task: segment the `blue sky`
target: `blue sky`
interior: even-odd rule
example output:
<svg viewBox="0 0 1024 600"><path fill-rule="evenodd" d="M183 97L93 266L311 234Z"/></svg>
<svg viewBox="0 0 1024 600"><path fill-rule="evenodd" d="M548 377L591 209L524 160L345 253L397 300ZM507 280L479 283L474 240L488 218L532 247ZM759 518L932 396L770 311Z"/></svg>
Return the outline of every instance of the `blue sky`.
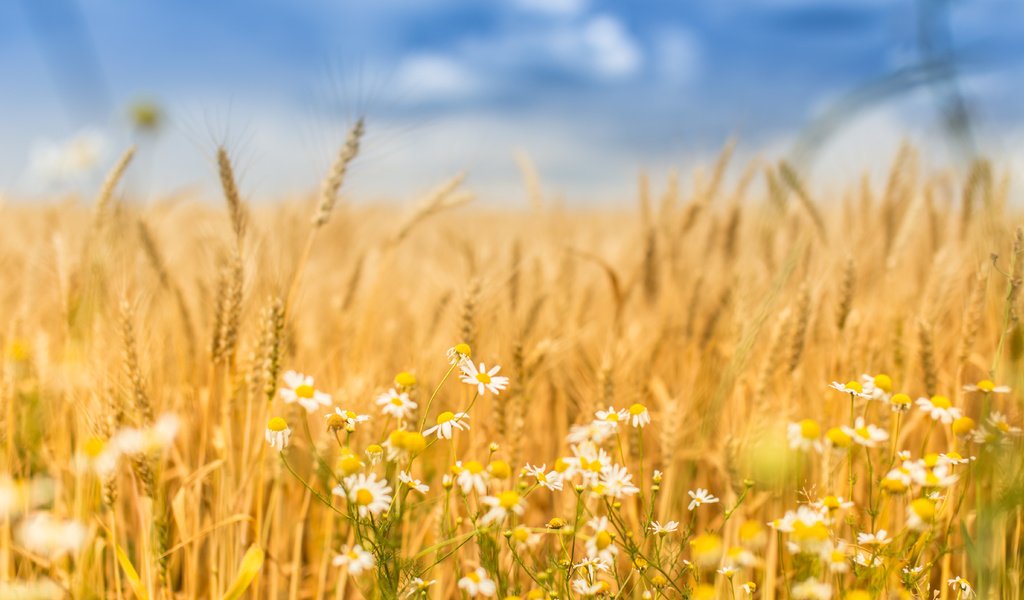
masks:
<svg viewBox="0 0 1024 600"><path fill-rule="evenodd" d="M709 157L732 135L740 140L741 156L785 154L802 128L849 91L919 61L918 14L934 0L508 0L382 0L370 1L286 0L157 1L95 0L16 0L0 4L0 193L31 194L47 189L28 174L32 148L92 128L107 139L106 165L132 137L124 111L137 98L153 98L167 111L168 125L156 140L144 140L134 191L155 195L194 185L208 190L214 179L210 159L216 143L225 142L237 153L246 191L256 199L314 187L355 114L369 117L366 152L351 182L356 196L405 198L465 169L484 199L522 199L513 153L522 148L533 156L549 192L575 200L605 201L628 195L639 167L688 169ZM962 89L981 150L1018 160L1016 148L1024 138L1024 108L1019 101L1024 71L1024 3L1013 0L963 0L948 3L950 47L956 51ZM848 123L818 153L821 170L867 168L886 158L904 135L943 150L943 121L932 89L918 88L875 106Z"/></svg>

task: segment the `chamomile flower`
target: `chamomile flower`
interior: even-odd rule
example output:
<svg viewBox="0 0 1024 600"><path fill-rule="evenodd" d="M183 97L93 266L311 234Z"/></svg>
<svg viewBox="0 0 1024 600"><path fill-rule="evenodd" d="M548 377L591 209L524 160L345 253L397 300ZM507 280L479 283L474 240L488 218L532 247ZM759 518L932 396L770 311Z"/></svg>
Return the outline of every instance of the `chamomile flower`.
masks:
<svg viewBox="0 0 1024 600"><path fill-rule="evenodd" d="M707 489L699 488L695 491L689 491L688 494L691 499L687 510L692 511L696 508L706 504L718 503L719 499L711 494Z"/></svg>
<svg viewBox="0 0 1024 600"><path fill-rule="evenodd" d="M806 452L813 450L821 452L822 447L820 439L821 435L821 429L818 423L811 419L803 419L802 421L790 423L787 430L787 435L790 447L796 449Z"/></svg>
<svg viewBox="0 0 1024 600"><path fill-rule="evenodd" d="M331 395L318 391L314 386L314 378L294 371L287 371L283 376L284 386L280 389L279 394L286 403L297 403L304 407L308 412L312 412L323 406L329 406L331 402Z"/></svg>
<svg viewBox="0 0 1024 600"><path fill-rule="evenodd" d="M611 467L600 474L598 485L605 496L618 499L627 496L631 496L639 493L639 488L632 484L632 476L626 467L618 465L612 465Z"/></svg>
<svg viewBox="0 0 1024 600"><path fill-rule="evenodd" d="M572 450L575 456L565 459L566 464L573 468L581 474L584 485L592 485L597 482L601 474L613 464L611 458L605 450L589 443L573 446Z"/></svg>
<svg viewBox="0 0 1024 600"><path fill-rule="evenodd" d="M668 521L663 525L657 521L652 521L649 527L652 534L659 535L666 535L678 531L679 523L676 521Z"/></svg>
<svg viewBox="0 0 1024 600"><path fill-rule="evenodd" d="M907 512L907 527L916 531L922 531L927 529L936 517L937 511L934 500L926 498L919 498L910 502Z"/></svg>
<svg viewBox="0 0 1024 600"><path fill-rule="evenodd" d="M465 462L459 461L454 465L452 470L456 475L456 482L464 494L468 494L475 490L478 494L482 495L486 493L486 487L489 475L486 470L483 464L478 461L471 460Z"/></svg>
<svg viewBox="0 0 1024 600"><path fill-rule="evenodd" d="M361 415L349 410L344 410L337 406L334 411L325 415L329 429L344 429L348 431L354 431L356 424L368 421L369 415Z"/></svg>
<svg viewBox="0 0 1024 600"><path fill-rule="evenodd" d="M614 543L613 530L607 518L603 516L594 518L587 522L587 526L593 531L593 535L586 541L586 550L589 557L598 559L605 563L612 564L618 551L617 547Z"/></svg>
<svg viewBox="0 0 1024 600"><path fill-rule="evenodd" d="M730 579L740 570L733 566L723 566L716 570L717 573L726 577Z"/></svg>
<svg viewBox="0 0 1024 600"><path fill-rule="evenodd" d="M881 546L889 544L893 538L889 538L886 530L881 529L876 533L870 533L866 532L857 534L857 543L863 546Z"/></svg>
<svg viewBox="0 0 1024 600"><path fill-rule="evenodd" d="M856 564L866 568L876 568L882 565L882 560L876 554L858 551L855 554L853 559Z"/></svg>
<svg viewBox="0 0 1024 600"><path fill-rule="evenodd" d="M936 464L930 468L918 463L913 466L910 470L910 475L913 482L922 487L933 488L946 488L952 486L960 477L950 472L949 464L943 463Z"/></svg>
<svg viewBox="0 0 1024 600"><path fill-rule="evenodd" d="M425 594L428 588L436 582L436 580L424 580L419 577L414 577L409 583L409 590L406 597L410 598L419 594Z"/></svg>
<svg viewBox="0 0 1024 600"><path fill-rule="evenodd" d="M459 343L447 350L446 355L450 365L456 365L469 360L472 354L471 347L465 343Z"/></svg>
<svg viewBox="0 0 1024 600"><path fill-rule="evenodd" d="M741 587L742 590L749 595L751 595L755 593L757 589L756 583L752 582L745 582Z"/></svg>
<svg viewBox="0 0 1024 600"><path fill-rule="evenodd" d="M873 399L884 401L889 399L893 389L893 382L890 376L884 373L876 375L863 374L861 379L863 392Z"/></svg>
<svg viewBox="0 0 1024 600"><path fill-rule="evenodd" d="M563 489L563 484L562 475L556 471L546 471L546 464L539 466L527 464L524 468L524 474L534 477L538 485L546 488L551 491L559 491Z"/></svg>
<svg viewBox="0 0 1024 600"><path fill-rule="evenodd" d="M987 422L988 425L1003 435L1020 435L1022 430L1019 427L1011 426L1006 416L1002 413L994 410L989 416Z"/></svg>
<svg viewBox="0 0 1024 600"><path fill-rule="evenodd" d="M482 500L483 504L491 508L483 517L481 521L485 524L497 522L501 524L510 514L522 515L524 511L523 502L519 493L513 490L509 490L500 493L496 496L485 496Z"/></svg>
<svg viewBox="0 0 1024 600"><path fill-rule="evenodd" d="M598 571L608 572L610 569L608 562L592 556L585 556L582 560L572 566L573 571L585 570L589 578L593 578Z"/></svg>
<svg viewBox="0 0 1024 600"><path fill-rule="evenodd" d="M288 445L290 439L291 431L284 419L280 417L273 417L268 420L265 434L266 440L271 447L280 450L284 450Z"/></svg>
<svg viewBox="0 0 1024 600"><path fill-rule="evenodd" d="M839 497L832 495L828 495L821 499L811 503L811 506L819 510L826 510L830 512L836 511L841 509L846 510L853 508L855 504L851 501L846 501L843 497Z"/></svg>
<svg viewBox="0 0 1024 600"><path fill-rule="evenodd" d="M477 387L478 394L482 395L488 391L495 395L507 388L509 381L509 377L496 375L502 367L495 365L489 370L487 370L484 363L479 363L479 369L472 361L465 361L461 366L462 375L461 381L467 384Z"/></svg>
<svg viewBox="0 0 1024 600"><path fill-rule="evenodd" d="M912 400L906 393L897 393L892 395L889 399L890 406L892 411L901 413L909 410L912 406Z"/></svg>
<svg viewBox="0 0 1024 600"><path fill-rule="evenodd" d="M377 475L373 473L367 474L360 473L343 479L343 486L336 486L333 491L335 495L347 497L350 503L356 507L360 517L366 517L370 515L376 516L389 508L392 500L392 489L384 480L377 480Z"/></svg>
<svg viewBox="0 0 1024 600"><path fill-rule="evenodd" d="M436 419L436 425L426 429L423 433L424 437L436 433L437 439L452 439L454 430L466 430L470 429L468 422L469 418L468 414L464 412L454 413L450 411L445 411L438 415Z"/></svg>
<svg viewBox="0 0 1024 600"><path fill-rule="evenodd" d="M959 408L954 407L948 397L940 395L936 395L929 398L920 397L916 403L918 407L928 413L933 420L940 420L945 424L950 424L962 414Z"/></svg>
<svg viewBox="0 0 1024 600"><path fill-rule="evenodd" d="M496 584L489 576L486 569L479 567L474 570L467 573L458 581L458 588L462 590L470 597L475 597L478 595L489 597L494 596L496 592Z"/></svg>
<svg viewBox="0 0 1024 600"><path fill-rule="evenodd" d="M860 382L854 381L850 381L845 384L835 381L830 384L831 388L836 390L856 397L865 398L870 398L871 396L865 393L863 386Z"/></svg>
<svg viewBox="0 0 1024 600"><path fill-rule="evenodd" d="M610 589L609 585L603 581L598 581L591 583L582 578L576 578L572 582L573 591L578 595L586 597L599 595L608 593Z"/></svg>
<svg viewBox="0 0 1024 600"><path fill-rule="evenodd" d="M963 390L969 392L975 392L979 391L990 394L1007 394L1011 392L1011 387L1004 385L996 385L990 380L985 379L973 384L968 384L963 386Z"/></svg>
<svg viewBox="0 0 1024 600"><path fill-rule="evenodd" d="M703 568L711 568L717 566L723 554L723 544L720 536L713 534L705 533L696 536L690 540L690 545L693 558L695 563Z"/></svg>
<svg viewBox="0 0 1024 600"><path fill-rule="evenodd" d="M858 417L855 422L855 427L843 426L842 428L845 433L850 436L853 441L858 444L870 448L877 447L879 443L886 441L889 437L888 433L882 429L872 424L865 424L863 417Z"/></svg>
<svg viewBox="0 0 1024 600"><path fill-rule="evenodd" d="M375 561L373 555L363 549L357 544L335 556L332 562L335 567L347 567L349 575L357 576L366 571L372 569L375 565Z"/></svg>
<svg viewBox="0 0 1024 600"><path fill-rule="evenodd" d="M974 590L967 580L959 576L956 577L947 581L950 588L960 593L960 598L969 598L973 596Z"/></svg>
<svg viewBox="0 0 1024 600"><path fill-rule="evenodd" d="M651 423L650 413L645 405L638 403L634 403L628 408L630 423L634 428L642 428Z"/></svg>
<svg viewBox="0 0 1024 600"><path fill-rule="evenodd" d="M406 420L417 407L417 403L410 399L409 394L405 392L399 392L392 388L376 397L375 403L380 407L383 414L393 417L400 421Z"/></svg>
<svg viewBox="0 0 1024 600"><path fill-rule="evenodd" d="M613 431L617 429L619 423L628 419L630 414L628 410L624 409L619 409L609 406L606 410L602 409L597 410L596 415L596 422L603 426L607 427Z"/></svg>
<svg viewBox="0 0 1024 600"><path fill-rule="evenodd" d="M839 542L832 548L827 557L828 566L831 573L838 574L848 573L850 569L849 559L846 542L840 539Z"/></svg>
<svg viewBox="0 0 1024 600"><path fill-rule="evenodd" d="M399 471L399 481L405 484L410 488L422 494L426 494L429 490L429 486L425 484L421 481L412 477L407 471Z"/></svg>

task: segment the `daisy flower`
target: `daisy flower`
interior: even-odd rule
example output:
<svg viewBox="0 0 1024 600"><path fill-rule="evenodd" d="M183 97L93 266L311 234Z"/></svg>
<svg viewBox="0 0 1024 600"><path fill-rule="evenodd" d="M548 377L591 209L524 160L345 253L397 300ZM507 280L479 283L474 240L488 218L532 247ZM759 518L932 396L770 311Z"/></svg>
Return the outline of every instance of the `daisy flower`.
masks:
<svg viewBox="0 0 1024 600"><path fill-rule="evenodd" d="M282 376L285 386L280 389L279 394L286 403L298 403L310 413L322 406L329 406L331 402L331 395L316 390L313 377L289 370Z"/></svg>
<svg viewBox="0 0 1024 600"><path fill-rule="evenodd" d="M963 387L963 391L972 392L980 391L986 393L1006 394L1011 392L1011 387L1004 385L996 385L990 380L985 379L980 381L975 384L968 384Z"/></svg>
<svg viewBox="0 0 1024 600"><path fill-rule="evenodd" d="M288 445L291 433L291 430L284 419L280 417L272 417L267 424L265 437L270 446L279 450L284 450Z"/></svg>
<svg viewBox="0 0 1024 600"><path fill-rule="evenodd" d="M528 464L524 468L524 473L535 478L538 485L546 488L551 491L559 491L563 489L563 484L562 475L556 471L546 472L546 463L538 467Z"/></svg>
<svg viewBox="0 0 1024 600"><path fill-rule="evenodd" d="M464 591L468 596L473 597L480 595L490 597L495 595L496 591L496 584L489 576L485 568L479 567L469 572L458 581L458 588Z"/></svg>
<svg viewBox="0 0 1024 600"><path fill-rule="evenodd" d="M828 556L829 572L837 574L841 574L849 572L850 568L847 551L847 543L841 539L836 546L829 552Z"/></svg>
<svg viewBox="0 0 1024 600"><path fill-rule="evenodd" d="M951 589L955 590L961 593L960 598L969 598L973 596L974 591L968 581L959 576L956 577L947 581L947 582Z"/></svg>
<svg viewBox="0 0 1024 600"><path fill-rule="evenodd" d="M381 394L376 398L375 403L381 408L381 412L386 415L391 416L401 421L407 419L418 406L416 402L411 400L408 393L404 392L397 392L393 387L386 392Z"/></svg>
<svg viewBox="0 0 1024 600"><path fill-rule="evenodd" d="M596 421L612 430L616 430L620 421L628 419L630 414L628 410L624 409L618 410L610 406L605 410L598 410L596 413Z"/></svg>
<svg viewBox="0 0 1024 600"><path fill-rule="evenodd" d="M360 415L352 411L346 410L336 407L334 411L325 415L329 427L336 429L345 429L348 431L354 431L357 423L365 422L369 420L369 415Z"/></svg>
<svg viewBox="0 0 1024 600"><path fill-rule="evenodd" d="M741 587L744 592L751 595L757 590L757 585L753 582L745 582Z"/></svg>
<svg viewBox="0 0 1024 600"><path fill-rule="evenodd" d="M456 365L469 360L472 354L470 345L464 343L459 343L447 350L446 355L450 365Z"/></svg>
<svg viewBox="0 0 1024 600"><path fill-rule="evenodd" d="M332 492L337 496L347 496L349 502L357 507L359 516L364 517L371 515L375 516L388 509L392 500L392 488L383 480L378 481L376 473L351 475L343 480L344 486L336 486Z"/></svg>
<svg viewBox="0 0 1024 600"><path fill-rule="evenodd" d="M649 526L652 533L656 535L665 535L676 532L678 529L679 523L676 521L668 521L663 525L656 521L652 521Z"/></svg>
<svg viewBox="0 0 1024 600"><path fill-rule="evenodd" d="M790 423L787 430L787 435L790 447L794 449L798 449L805 452L811 451L812 449L820 452L822 448L820 440L821 433L821 429L817 422L811 419L803 419L802 421Z"/></svg>
<svg viewBox="0 0 1024 600"><path fill-rule="evenodd" d="M854 381L850 381L845 384L834 381L830 384L830 388L831 388L841 392L862 398L870 398L871 396L865 393L863 386L860 382Z"/></svg>
<svg viewBox="0 0 1024 600"><path fill-rule="evenodd" d="M890 376L886 374L871 375L867 374L863 374L861 378L862 388L863 393L876 400L884 401L889 399L893 389L893 382Z"/></svg>
<svg viewBox="0 0 1024 600"><path fill-rule="evenodd" d="M638 493L640 489L632 484L632 476L625 466L614 465L600 474L598 485L602 488L603 495L617 499L626 496L630 496Z"/></svg>
<svg viewBox="0 0 1024 600"><path fill-rule="evenodd" d="M334 566L343 567L347 567L349 574L357 576L367 570L372 569L375 565L375 561L372 554L362 549L360 545L356 544L349 549L334 557L333 562Z"/></svg>
<svg viewBox="0 0 1024 600"><path fill-rule="evenodd" d="M425 484L421 481L413 478L407 471L400 471L399 476L399 481L405 484L410 488L422 494L426 494L429 490L429 486Z"/></svg>
<svg viewBox="0 0 1024 600"><path fill-rule="evenodd" d="M907 526L911 529L917 531L922 531L928 528L931 522L935 519L937 511L934 501L927 498L918 498L909 503L907 514Z"/></svg>
<svg viewBox="0 0 1024 600"><path fill-rule="evenodd" d="M617 545L615 546L612 534L613 530L607 518L603 516L594 518L588 521L587 526L595 532L586 542L587 557L597 559L605 563L612 564L618 551Z"/></svg>
<svg viewBox="0 0 1024 600"><path fill-rule="evenodd" d="M918 464L910 470L911 479L919 486L931 488L946 488L951 486L958 480L958 476L950 472L949 464L937 464L930 469L920 464Z"/></svg>
<svg viewBox="0 0 1024 600"><path fill-rule="evenodd" d="M496 522L501 523L511 514L522 515L524 511L522 499L518 492L512 490L500 492L497 496L485 496L482 500L483 504L490 507L490 510L486 513L482 519L483 524L487 524Z"/></svg>
<svg viewBox="0 0 1024 600"><path fill-rule="evenodd" d="M429 428L423 432L424 437L436 433L437 439L452 439L454 430L467 430L470 428L468 423L469 415L464 412L454 413L450 411L445 411L438 415L436 421L436 425Z"/></svg>
<svg viewBox="0 0 1024 600"><path fill-rule="evenodd" d="M482 395L487 391L495 395L507 388L509 381L509 377L497 375L501 367L496 365L489 370L487 370L484 363L479 363L479 369L472 361L465 361L461 367L462 374L461 381L470 385L476 386L478 394Z"/></svg>
<svg viewBox="0 0 1024 600"><path fill-rule="evenodd" d="M1006 416L1002 413L997 411L993 411L988 418L988 425L1005 435L1018 435L1021 433L1021 429L1010 425Z"/></svg>
<svg viewBox="0 0 1024 600"><path fill-rule="evenodd" d="M598 571L609 572L610 568L608 563L596 557L586 556L580 562L576 563L572 567L574 571L585 570L589 577L593 578Z"/></svg>
<svg viewBox="0 0 1024 600"><path fill-rule="evenodd" d="M628 408L630 423L634 428L642 428L651 422L650 414L647 408L643 404L635 403Z"/></svg>
<svg viewBox="0 0 1024 600"><path fill-rule="evenodd" d="M922 397L917 400L916 405L923 410L928 413L933 420L940 420L945 424L950 424L962 414L959 408L953 407L951 402L947 396L936 395L929 398Z"/></svg>
<svg viewBox="0 0 1024 600"><path fill-rule="evenodd" d="M726 577L730 579L739 571L736 567L730 566L724 566L716 570L717 573Z"/></svg>
<svg viewBox="0 0 1024 600"><path fill-rule="evenodd" d="M486 489L488 474L483 464L478 461L472 460L464 462L458 460L452 470L456 473L456 481L463 493L467 495L474 490L481 495L486 494Z"/></svg>
<svg viewBox="0 0 1024 600"><path fill-rule="evenodd" d="M609 585L605 582L601 581L597 581L593 583L588 583L588 581L582 578L577 578L572 581L572 587L574 592L582 596L595 596L599 594L603 594L609 592Z"/></svg>
<svg viewBox="0 0 1024 600"><path fill-rule="evenodd" d="M696 508L705 504L719 503L719 498L713 496L707 489L699 488L695 491L689 491L688 494L691 498L691 502L689 503L688 510L692 511Z"/></svg>
<svg viewBox="0 0 1024 600"><path fill-rule="evenodd" d="M879 443L886 441L889 437L888 433L880 428L872 424L865 424L863 417L858 417L855 422L855 427L842 426L842 430L855 442L860 445L870 448L877 447Z"/></svg>
<svg viewBox="0 0 1024 600"><path fill-rule="evenodd" d="M889 544L893 538L889 538L886 530L882 529L875 533L859 533L857 536L857 543L864 546L880 546Z"/></svg>
<svg viewBox="0 0 1024 600"><path fill-rule="evenodd" d="M820 510L824 509L830 511L841 510L839 509L847 510L854 507L854 503L851 501L847 501L843 498L832 495L829 495L821 499L813 502L812 501L811 506Z"/></svg>
<svg viewBox="0 0 1024 600"><path fill-rule="evenodd" d="M414 577L409 584L409 591L406 597L409 598L421 593L425 593L430 586L437 582L434 580L424 580L418 577Z"/></svg>
<svg viewBox="0 0 1024 600"><path fill-rule="evenodd" d="M881 566L882 562L881 558L874 554L858 551L854 554L854 562L863 567L870 568L876 568Z"/></svg>
<svg viewBox="0 0 1024 600"><path fill-rule="evenodd" d="M896 393L890 397L889 401L892 412L907 412L912 406L912 400L906 393Z"/></svg>

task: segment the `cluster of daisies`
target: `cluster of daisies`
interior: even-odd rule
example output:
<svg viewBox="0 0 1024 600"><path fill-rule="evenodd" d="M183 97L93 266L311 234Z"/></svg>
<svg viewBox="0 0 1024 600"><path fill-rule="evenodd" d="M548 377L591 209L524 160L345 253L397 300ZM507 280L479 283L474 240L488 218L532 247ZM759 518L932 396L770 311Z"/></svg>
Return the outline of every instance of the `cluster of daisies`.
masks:
<svg viewBox="0 0 1024 600"><path fill-rule="evenodd" d="M871 598L895 576L904 590L928 596L936 554L927 552L927 540L942 538L960 508L967 486L957 486L973 462L969 446L1002 443L1019 433L1000 412L986 411L979 425L942 395L916 400L931 427L947 427L953 446L943 453L922 451L919 458L898 447L901 418L916 404L905 394L894 392L890 377L878 375L830 386L850 397L850 422L826 429L810 418L789 424L787 433L792 450L808 456L822 454L830 493L816 497L804 491L805 501L771 522L745 517L744 501L756 484L748 479L728 508L708 488L691 489L670 520L675 498L659 503L664 475L655 469L645 475L643 430L651 424L651 414L643 404L598 409L589 421L571 426L566 439L567 453L546 464L528 463L514 470L492 443L485 457L457 456L455 444L416 463L429 448L470 430L471 410L479 396L502 394L510 383L497 367L473 362L468 345L460 344L448 350L449 370L429 395L411 373L402 372L375 399L385 434L356 451L356 433L372 417L333 404L330 394L317 390L311 376L287 372L280 398L310 412L323 411L326 430L338 441L330 492L315 496L352 524L351 542L340 549L333 562L350 576L373 575L367 582L387 597L425 597L436 583L430 570L445 559L464 561L455 584L465 596L538 598L616 596L718 598L724 592L754 597L765 576L771 531L778 537L781 563L793 599ZM427 550L402 548L401 530L432 490L416 473L438 473L441 514L439 531ZM272 417L267 424L266 439L285 463L293 431L283 417ZM445 382L454 373L467 388L462 406L433 407ZM555 513L547 522L530 523L525 508L532 499ZM1005 394L1009 389L984 380L966 388L968 393ZM964 578L947 580L959 599L974 593ZM892 407L891 416L871 424L872 404ZM855 486L856 479L866 476L868 485ZM459 550L475 540L476 550ZM847 478L836 479L845 464Z"/></svg>
<svg viewBox="0 0 1024 600"><path fill-rule="evenodd" d="M904 589L928 598L932 566L940 558L925 551L927 540L945 542L969 488L955 485L968 476L974 457L969 454L972 445L1009 444L1021 433L1000 412L982 410L982 426L945 396L938 395L912 400L906 393L894 392L892 377L883 374L862 376L860 381L834 382L829 387L849 396L851 422L824 430L813 418L790 423L787 431L789 446L800 453L827 453L825 468L831 494L809 501L768 524L781 536L796 565L802 565L808 576L793 585L792 598L832 599L835 582L841 582L844 574L853 574L855 581L884 587L891 572L897 572ZM901 418L916 405L929 425L920 457L915 459L910 451L899 448ZM963 387L966 393L1007 394L1010 389L987 380ZM959 599L973 596L972 586L960 576L947 580ZM873 405L891 407L878 417L888 421L888 429L866 421ZM927 451L929 439L950 444L945 452ZM836 471L845 463L847 478L837 483ZM866 497L853 501L854 489L866 490ZM855 481L867 476L867 484L855 489ZM839 494L848 481L848 497ZM863 448L863 460L857 460L859 448ZM940 425L945 431L932 435Z"/></svg>

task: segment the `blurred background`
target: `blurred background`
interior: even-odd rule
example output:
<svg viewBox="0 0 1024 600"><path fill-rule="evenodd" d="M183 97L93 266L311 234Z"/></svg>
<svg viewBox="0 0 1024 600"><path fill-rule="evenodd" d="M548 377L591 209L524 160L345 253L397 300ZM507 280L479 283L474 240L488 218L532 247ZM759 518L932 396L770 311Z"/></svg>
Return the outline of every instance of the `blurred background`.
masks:
<svg viewBox="0 0 1024 600"><path fill-rule="evenodd" d="M0 196L25 199L95 189L105 171L128 143L139 144L140 156L127 181L133 195L151 200L191 190L213 196L216 182L212 157L219 142L236 154L243 191L250 200L263 201L315 188L356 115L366 115L369 130L348 191L359 199L405 199L464 169L483 202L526 202L516 153L529 154L547 192L571 203L608 203L632 198L638 169L688 171L710 160L730 137L738 140L738 157L790 158L816 182L839 186L885 168L904 138L922 145L929 166L959 166L979 153L1024 168L1024 3L1017 0L512 0L501 2L474 0L223 0L219 1L7 0L0 7Z"/></svg>

